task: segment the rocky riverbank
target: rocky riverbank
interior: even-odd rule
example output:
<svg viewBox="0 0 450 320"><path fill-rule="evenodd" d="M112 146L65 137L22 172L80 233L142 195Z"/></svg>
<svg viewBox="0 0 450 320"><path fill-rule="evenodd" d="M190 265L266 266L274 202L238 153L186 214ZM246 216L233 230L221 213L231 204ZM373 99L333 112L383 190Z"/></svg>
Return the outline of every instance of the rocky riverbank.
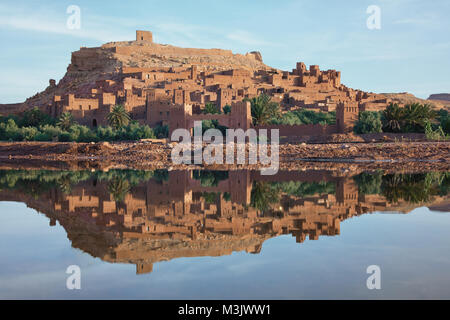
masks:
<svg viewBox="0 0 450 320"><path fill-rule="evenodd" d="M110 143L106 142L94 143L25 142L0 142L0 168L29 167L41 168L48 167L105 169L106 168L129 168L150 170L164 168L168 169L205 168L217 170L238 169L260 169L260 165L174 165L171 159L171 153L173 145L162 140L147 140L149 141ZM397 171L428 171L433 170L450 171L450 142L379 142L376 143L282 144L279 148L279 168L285 170L374 170L379 169Z"/></svg>

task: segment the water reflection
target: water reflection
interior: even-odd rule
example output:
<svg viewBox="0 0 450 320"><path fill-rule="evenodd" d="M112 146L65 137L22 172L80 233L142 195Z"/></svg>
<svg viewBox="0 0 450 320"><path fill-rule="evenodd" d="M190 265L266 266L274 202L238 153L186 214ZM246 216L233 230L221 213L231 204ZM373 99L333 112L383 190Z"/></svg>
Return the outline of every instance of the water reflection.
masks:
<svg viewBox="0 0 450 320"><path fill-rule="evenodd" d="M321 236L332 236L340 234L340 222L355 216L376 211L408 212L414 208L425 205L448 205L449 173L404 174L362 173L355 176L342 176L328 171L292 171L280 172L274 176L261 176L258 171L151 171L113 170L108 172L72 171L34 171L10 170L0 172L0 201L20 201L46 215L52 226L58 221L64 228L73 246L105 261L136 264L136 273L152 272L153 263L181 257L218 256L244 250L250 253L258 253L266 239L283 234L291 234L299 244L307 239L316 240Z"/></svg>

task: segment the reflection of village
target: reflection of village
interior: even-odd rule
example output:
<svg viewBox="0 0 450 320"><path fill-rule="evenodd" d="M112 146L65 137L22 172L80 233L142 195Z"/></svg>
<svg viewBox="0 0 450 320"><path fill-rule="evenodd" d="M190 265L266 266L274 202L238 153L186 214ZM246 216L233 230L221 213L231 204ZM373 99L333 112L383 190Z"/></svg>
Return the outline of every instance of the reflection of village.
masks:
<svg viewBox="0 0 450 320"><path fill-rule="evenodd" d="M49 192L38 198L7 190L1 192L0 201L21 201L50 217L50 225L55 225L57 221L64 227L73 246L105 261L136 264L138 274L152 271L153 263L181 257L220 256L243 250L250 253L258 253L266 239L284 234L291 234L299 244L307 239L316 240L321 236L332 236L340 234L340 222L355 216L376 211L409 211L415 206L404 202L391 204L381 195L361 195L352 177L340 176L324 171L302 172L280 172L275 176L263 176L257 171L229 171L226 178L211 186L203 186L201 180L193 178L193 171L170 171L167 179L151 179L134 186L121 201L116 201L108 188L108 182L91 179L75 185L67 195L55 187ZM271 203L266 210L251 207L251 194L256 183L284 181L325 182L333 184L335 192L310 195L301 197L280 193L277 203ZM212 200L206 200L205 194L214 194Z"/></svg>

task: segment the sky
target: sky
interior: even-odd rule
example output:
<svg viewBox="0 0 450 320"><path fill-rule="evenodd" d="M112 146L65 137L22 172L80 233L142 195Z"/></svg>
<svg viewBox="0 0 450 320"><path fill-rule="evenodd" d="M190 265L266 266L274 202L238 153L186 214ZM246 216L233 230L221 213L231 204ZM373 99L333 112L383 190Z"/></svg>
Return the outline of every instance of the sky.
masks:
<svg viewBox="0 0 450 320"><path fill-rule="evenodd" d="M278 69L289 70L295 68L296 62L301 61L308 65L318 64L321 69L340 69L342 83L352 88L373 92L409 92L424 99L433 93L450 93L450 20L450 0L421 1L417 0L348 0L344 1L252 0L133 1L64 1L37 1L3 0L0 4L0 59L1 67L0 88L0 103L13 103L22 101L47 87L49 79L60 80L65 74L72 52L83 46L87 47L98 46L109 41L134 40L136 29L153 31L154 42L186 47L231 49L234 53L245 53L251 51L260 51L265 63ZM67 21L74 13L66 11L72 4L80 8L80 29L67 28ZM367 20L373 21L374 11L367 12L370 5L379 7L379 29L368 28Z"/></svg>

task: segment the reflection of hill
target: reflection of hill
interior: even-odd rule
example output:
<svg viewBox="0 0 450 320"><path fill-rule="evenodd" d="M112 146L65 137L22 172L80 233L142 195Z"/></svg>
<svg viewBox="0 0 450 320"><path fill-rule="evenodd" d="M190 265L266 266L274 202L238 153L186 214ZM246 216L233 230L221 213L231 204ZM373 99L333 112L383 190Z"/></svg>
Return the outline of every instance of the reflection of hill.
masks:
<svg viewBox="0 0 450 320"><path fill-rule="evenodd" d="M449 204L446 194L446 183L441 176L420 175L391 177L374 174L355 177L337 177L325 171L305 172L280 172L275 176L262 176L257 172L244 171L214 172L165 171L151 172L120 171L106 173L72 172L23 172L3 171L0 176L1 190L0 201L20 201L48 216L52 226L57 221L64 227L73 246L105 261L132 263L136 264L138 274L151 271L153 263L180 257L219 256L242 250L258 254L265 239L283 234L291 234L299 242L317 239L322 235L332 236L340 234L340 222L353 216L376 211L393 211L408 212L415 207L428 205L447 210L442 204ZM419 197L411 195L408 188L417 193L418 187L428 195ZM396 203L391 203L385 199L394 195ZM415 204L404 199L422 201Z"/></svg>

